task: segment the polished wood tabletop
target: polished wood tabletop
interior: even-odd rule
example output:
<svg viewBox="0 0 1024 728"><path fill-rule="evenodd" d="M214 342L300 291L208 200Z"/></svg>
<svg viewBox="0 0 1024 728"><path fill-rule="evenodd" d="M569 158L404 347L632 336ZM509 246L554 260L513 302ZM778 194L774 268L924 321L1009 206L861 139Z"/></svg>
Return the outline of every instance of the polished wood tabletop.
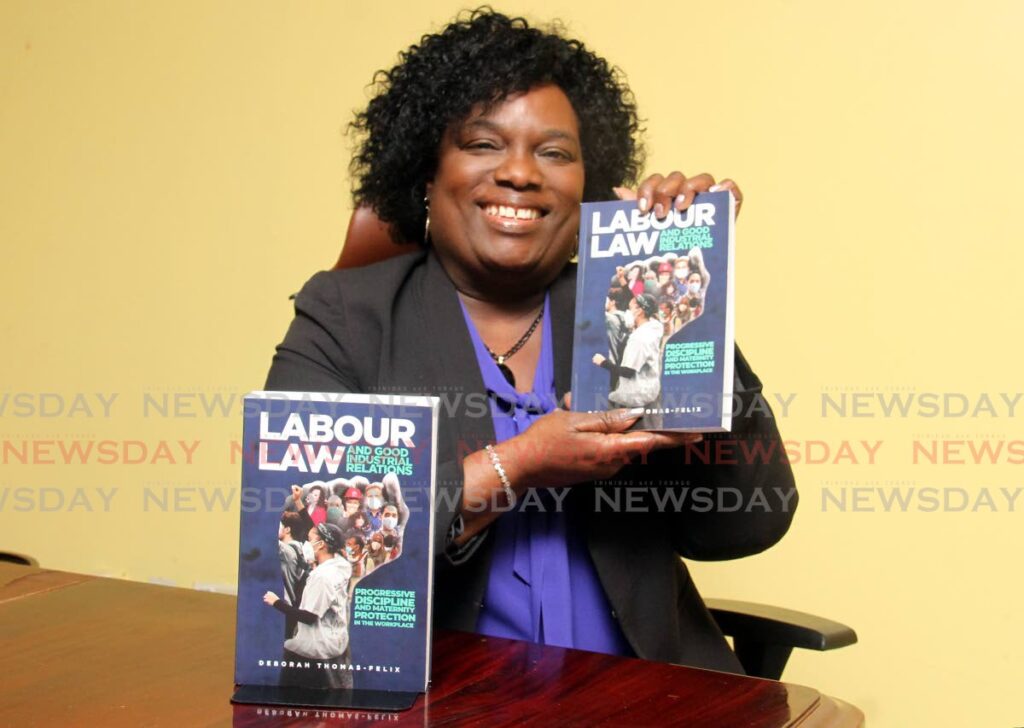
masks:
<svg viewBox="0 0 1024 728"><path fill-rule="evenodd" d="M360 726L387 723L403 726L526 725L743 727L760 728L864 725L859 710L807 687L702 670L454 632L435 634L432 689L408 712L392 713L231 705L235 601L233 597L0 563L0 676L0 726L60 725L65 726Z"/></svg>

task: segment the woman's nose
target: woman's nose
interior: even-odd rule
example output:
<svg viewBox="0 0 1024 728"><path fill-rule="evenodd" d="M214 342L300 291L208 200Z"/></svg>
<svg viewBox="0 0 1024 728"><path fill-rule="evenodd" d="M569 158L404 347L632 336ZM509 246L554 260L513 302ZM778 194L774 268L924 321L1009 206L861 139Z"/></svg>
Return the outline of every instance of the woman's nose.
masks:
<svg viewBox="0 0 1024 728"><path fill-rule="evenodd" d="M495 181L499 184L505 184L520 189L535 187L540 187L543 181L543 176L532 151L510 149L503 157L501 162L495 171Z"/></svg>

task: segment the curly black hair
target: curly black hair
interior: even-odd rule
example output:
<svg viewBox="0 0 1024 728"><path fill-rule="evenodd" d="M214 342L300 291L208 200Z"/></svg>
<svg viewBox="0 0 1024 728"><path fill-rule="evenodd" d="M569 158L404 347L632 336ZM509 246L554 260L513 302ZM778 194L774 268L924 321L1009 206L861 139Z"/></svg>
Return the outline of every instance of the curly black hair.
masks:
<svg viewBox="0 0 1024 728"><path fill-rule="evenodd" d="M643 162L643 149L637 137L641 131L634 98L621 73L578 41L564 37L558 25L546 30L531 27L525 19L508 17L485 6L460 16L439 33L421 37L420 42L400 54L400 62L390 70L380 70L374 75L375 96L349 127L357 142L350 167L355 204L371 206L380 218L390 224L395 242L422 240L426 212L423 202L427 183L435 173L442 137L451 124L465 118L477 104L489 105L541 85L555 84L565 92L579 119L583 159L586 168L584 200L611 199L614 186L635 183Z"/></svg>

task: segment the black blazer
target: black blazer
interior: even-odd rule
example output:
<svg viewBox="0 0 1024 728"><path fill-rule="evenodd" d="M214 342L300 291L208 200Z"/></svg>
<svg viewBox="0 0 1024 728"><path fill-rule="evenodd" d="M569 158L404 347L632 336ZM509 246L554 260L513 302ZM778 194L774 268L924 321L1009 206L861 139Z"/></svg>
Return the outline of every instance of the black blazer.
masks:
<svg viewBox="0 0 1024 728"><path fill-rule="evenodd" d="M442 396L438 445L437 502L434 626L471 631L475 628L488 578L492 544L489 537L465 564L453 565L444 554L446 538L461 498L463 457L494 441L494 432L475 355L453 285L433 254L404 255L368 267L317 273L295 299L295 317L274 358L266 384L267 390L426 394ZM765 463L744 463L733 455L729 464L706 464L679 449L653 453L646 463L626 466L613 480L575 486L566 502L580 513L590 554L623 633L639 657L741 673L742 669L700 598L680 556L701 560L729 559L760 552L778 541L788 529L797 500L789 463L776 457ZM550 287L556 388L559 399L570 388L576 269L570 264ZM773 439L780 445L774 419L760 407L749 416L736 416L730 438ZM743 413L762 386L737 349L735 390ZM710 506L717 494L723 494L724 509ZM710 451L715 438L706 436Z"/></svg>

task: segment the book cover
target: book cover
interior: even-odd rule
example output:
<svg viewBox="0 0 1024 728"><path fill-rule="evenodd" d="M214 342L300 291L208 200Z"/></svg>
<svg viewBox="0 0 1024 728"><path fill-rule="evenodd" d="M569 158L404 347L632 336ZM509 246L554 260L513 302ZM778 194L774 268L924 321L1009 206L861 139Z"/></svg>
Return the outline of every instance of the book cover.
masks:
<svg viewBox="0 0 1024 728"><path fill-rule="evenodd" d="M242 491L235 673L236 701L388 707L387 693L414 695L425 690L429 681L435 457L438 404L437 398L269 392L253 392L244 399ZM359 694L384 696L383 700L360 701Z"/></svg>
<svg viewBox="0 0 1024 728"><path fill-rule="evenodd" d="M672 211L664 220L640 212L635 201L584 202L581 210L571 406L577 411L594 412L620 407L645 409L639 427L643 429L704 432L727 431L731 425L734 343L733 300L733 264L735 201L730 191L699 193L686 211Z"/></svg>

